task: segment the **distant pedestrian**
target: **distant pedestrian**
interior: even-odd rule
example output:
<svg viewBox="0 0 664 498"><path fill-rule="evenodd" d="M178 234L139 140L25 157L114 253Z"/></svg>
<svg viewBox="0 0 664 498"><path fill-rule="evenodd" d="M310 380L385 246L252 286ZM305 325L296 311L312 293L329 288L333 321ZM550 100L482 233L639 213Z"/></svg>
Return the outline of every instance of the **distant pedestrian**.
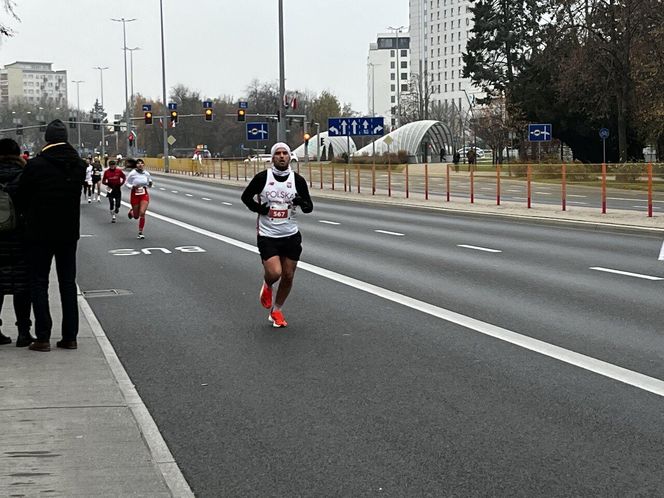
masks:
<svg viewBox="0 0 664 498"><path fill-rule="evenodd" d="M87 198L87 202L91 203L92 199L93 185L93 167L90 160L88 158L85 172L85 176L83 184L83 193Z"/></svg>
<svg viewBox="0 0 664 498"><path fill-rule="evenodd" d="M45 134L46 144L36 157L28 161L19 183L18 196L20 208L25 215L27 248L31 277L31 291L37 340L30 345L30 349L37 351L50 351L52 320L50 312L48 292L51 263L55 259L62 309L61 341L56 342L57 348L76 349L79 326L76 278L76 259L77 245L80 235L80 187L85 178L86 164L68 142L67 128L61 120L57 119L48 124Z"/></svg>
<svg viewBox="0 0 664 498"><path fill-rule="evenodd" d="M92 181L92 196L94 201L96 196L96 201L101 203L101 186L100 188L103 172L103 167L99 161L93 161L92 164L92 173L91 177Z"/></svg>
<svg viewBox="0 0 664 498"><path fill-rule="evenodd" d="M12 230L0 232L0 311L3 304L5 295L13 295L13 303L18 331L16 346L21 347L29 346L35 339L30 335L31 321L31 307L29 269L25 254L25 227L21 215L16 215L16 227ZM18 185L18 181L26 163L20 153L19 145L13 140L9 138L2 138L0 142L0 183L11 198L15 198ZM0 332L0 344L10 344L12 339Z"/></svg>
<svg viewBox="0 0 664 498"><path fill-rule="evenodd" d="M453 161L455 173L459 171L459 165L461 157L459 152L457 151L455 151L453 155Z"/></svg>
<svg viewBox="0 0 664 498"><path fill-rule="evenodd" d="M439 162L444 162L445 156L445 152L444 148L441 148L439 154Z"/></svg>
<svg viewBox="0 0 664 498"><path fill-rule="evenodd" d="M470 148L467 153L467 157L468 163L469 164L468 171L474 170L475 168L474 167L476 163L476 160L477 156L475 148Z"/></svg>

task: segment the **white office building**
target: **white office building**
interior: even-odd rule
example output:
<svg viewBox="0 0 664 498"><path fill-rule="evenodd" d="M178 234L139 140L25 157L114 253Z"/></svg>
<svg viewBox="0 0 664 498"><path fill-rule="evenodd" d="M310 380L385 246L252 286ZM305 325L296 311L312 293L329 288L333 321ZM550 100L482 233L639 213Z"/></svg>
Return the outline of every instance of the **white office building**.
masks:
<svg viewBox="0 0 664 498"><path fill-rule="evenodd" d="M409 13L411 45L411 66L415 72L428 82L430 101L449 105L454 104L456 109L469 109L468 97L472 101L475 96L479 97L483 95L479 88L473 86L468 78L463 78L463 54L473 26L473 16L470 10L471 4L470 0L409 0Z"/></svg>
<svg viewBox="0 0 664 498"><path fill-rule="evenodd" d="M0 72L0 105L7 105L14 102L21 101L30 104L48 103L58 106L67 106L67 74L65 70L56 71L52 70L52 63L17 61L4 67Z"/></svg>
<svg viewBox="0 0 664 498"><path fill-rule="evenodd" d="M381 116L385 118L385 124L392 127L398 126L398 113L401 96L409 91L411 74L410 63L410 38L408 33L395 32L391 33L379 34L375 43L371 43L367 59L368 80L368 104L369 114L373 116Z"/></svg>

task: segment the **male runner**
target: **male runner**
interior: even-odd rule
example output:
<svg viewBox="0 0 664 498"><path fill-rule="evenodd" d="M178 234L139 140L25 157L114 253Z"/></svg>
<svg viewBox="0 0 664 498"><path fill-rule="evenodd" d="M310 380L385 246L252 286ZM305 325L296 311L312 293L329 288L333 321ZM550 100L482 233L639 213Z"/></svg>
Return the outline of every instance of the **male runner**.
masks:
<svg viewBox="0 0 664 498"><path fill-rule="evenodd" d="M268 318L276 328L286 327L287 323L283 315L282 308L291 290L295 271L302 251L302 239L296 220L297 206L305 213L312 213L313 205L305 178L290 169L291 151L288 145L280 142L275 144L271 149L272 161L271 168L260 172L253 178L242 194L241 199L251 211L258 213L257 226L257 245L264 268L264 280L260 292L260 301L263 307L271 310ZM279 281L276 297L273 302L273 285Z"/></svg>

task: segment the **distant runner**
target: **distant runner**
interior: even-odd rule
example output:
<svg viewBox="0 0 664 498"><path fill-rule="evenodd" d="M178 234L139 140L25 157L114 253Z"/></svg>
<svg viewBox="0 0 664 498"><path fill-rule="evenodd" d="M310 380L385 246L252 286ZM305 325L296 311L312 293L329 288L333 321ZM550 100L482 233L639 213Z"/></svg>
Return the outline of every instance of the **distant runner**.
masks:
<svg viewBox="0 0 664 498"><path fill-rule="evenodd" d="M131 208L128 213L128 219L139 219L139 229L137 239L145 239L143 232L145 224L145 215L147 211L150 199L148 189L152 187L152 182L150 173L144 170L144 163L142 159L136 160L136 168L130 172L126 179L126 186L131 188L131 195L130 200Z"/></svg>
<svg viewBox="0 0 664 498"><path fill-rule="evenodd" d="M117 217L121 203L121 186L126 182L126 177L123 171L119 168L118 168L115 160L110 160L108 163L109 167L103 174L102 182L107 188L107 197L109 201L111 216L111 222L115 224Z"/></svg>

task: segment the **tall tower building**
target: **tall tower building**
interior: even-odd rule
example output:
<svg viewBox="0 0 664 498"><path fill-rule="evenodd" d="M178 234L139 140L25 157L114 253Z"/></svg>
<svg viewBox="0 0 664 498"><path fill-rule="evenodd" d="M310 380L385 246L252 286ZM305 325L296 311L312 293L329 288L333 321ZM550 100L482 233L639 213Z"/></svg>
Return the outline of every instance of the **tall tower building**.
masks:
<svg viewBox="0 0 664 498"><path fill-rule="evenodd" d="M67 74L66 70L53 71L51 63L17 61L4 67L0 72L0 105L7 105L15 101L22 101L33 104L48 103L64 107L67 103Z"/></svg>
<svg viewBox="0 0 664 498"><path fill-rule="evenodd" d="M393 128L399 125L400 106L402 96L409 91L411 74L410 38L408 33L396 31L391 33L378 34L376 42L370 44L367 60L368 102L369 113L373 116L384 116L385 124Z"/></svg>
<svg viewBox="0 0 664 498"><path fill-rule="evenodd" d="M411 66L417 77L426 82L430 101L454 106L458 110L467 110L475 95L482 96L480 89L472 85L468 78L463 78L463 54L473 26L473 16L470 10L471 2L467 0L409 0L409 12L411 43Z"/></svg>

